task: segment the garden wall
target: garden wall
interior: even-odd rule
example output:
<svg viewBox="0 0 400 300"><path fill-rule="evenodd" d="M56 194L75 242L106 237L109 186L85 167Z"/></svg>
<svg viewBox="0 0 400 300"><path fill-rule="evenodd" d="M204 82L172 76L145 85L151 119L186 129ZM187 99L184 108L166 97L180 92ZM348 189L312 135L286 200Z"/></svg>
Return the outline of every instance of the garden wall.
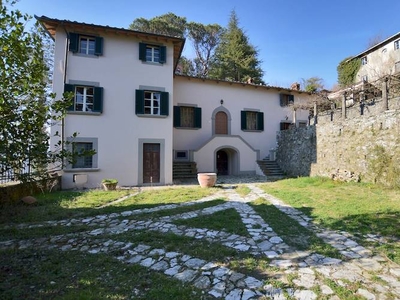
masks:
<svg viewBox="0 0 400 300"><path fill-rule="evenodd" d="M361 181L373 182L384 180L389 172L388 168L398 169L400 165L398 161L400 154L398 147L400 143L400 109L393 109L382 112L378 101L369 108L367 113L360 115L360 107L355 106L347 110L346 118L343 118L340 111L336 111L332 114L323 114L318 116L318 124L307 128L299 128L278 132L277 162L286 173L291 176L326 176L347 181ZM393 107L400 103L400 98L392 98L388 107Z"/></svg>
<svg viewBox="0 0 400 300"><path fill-rule="evenodd" d="M61 177L51 178L35 182L23 183L11 184L5 185L0 187L0 204L9 203L14 203L20 201L23 197L27 196L31 196L42 192L51 190L52 191L61 190Z"/></svg>

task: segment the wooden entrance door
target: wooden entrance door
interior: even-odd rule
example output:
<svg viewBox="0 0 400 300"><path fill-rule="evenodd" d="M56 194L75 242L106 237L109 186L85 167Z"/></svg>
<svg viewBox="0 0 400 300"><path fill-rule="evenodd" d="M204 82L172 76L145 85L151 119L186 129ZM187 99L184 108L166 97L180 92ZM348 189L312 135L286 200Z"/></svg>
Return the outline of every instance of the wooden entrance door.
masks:
<svg viewBox="0 0 400 300"><path fill-rule="evenodd" d="M149 143L145 143L143 146L143 183L160 183L160 144Z"/></svg>
<svg viewBox="0 0 400 300"><path fill-rule="evenodd" d="M217 174L220 175L227 175L229 174L228 169L228 156L227 152L223 150L219 150L216 155L217 155Z"/></svg>

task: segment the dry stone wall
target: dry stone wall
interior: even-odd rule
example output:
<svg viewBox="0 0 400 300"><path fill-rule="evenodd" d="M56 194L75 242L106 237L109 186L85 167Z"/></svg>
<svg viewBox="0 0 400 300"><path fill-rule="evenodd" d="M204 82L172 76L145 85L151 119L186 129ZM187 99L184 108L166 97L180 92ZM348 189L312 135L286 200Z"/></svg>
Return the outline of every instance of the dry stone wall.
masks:
<svg viewBox="0 0 400 300"><path fill-rule="evenodd" d="M373 105L365 115L360 115L359 108L354 107L349 110L346 118L342 118L341 114L335 112L332 119L331 114L319 115L317 125L306 128L299 128L285 131L278 133L277 162L288 175L295 176L324 176L347 181L362 181L373 182L377 181L377 175L372 167L373 163L377 158L375 149L378 145L389 155L399 156L400 134L400 110L396 109L380 112L379 105ZM400 97L392 100L389 107L396 107L400 102Z"/></svg>

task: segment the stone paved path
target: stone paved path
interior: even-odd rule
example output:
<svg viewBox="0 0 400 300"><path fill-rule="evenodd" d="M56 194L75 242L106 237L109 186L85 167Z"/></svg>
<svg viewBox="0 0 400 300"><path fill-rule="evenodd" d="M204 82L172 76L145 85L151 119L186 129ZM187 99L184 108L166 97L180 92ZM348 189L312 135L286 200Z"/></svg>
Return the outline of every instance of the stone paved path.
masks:
<svg viewBox="0 0 400 300"><path fill-rule="evenodd" d="M375 254L370 250L359 245L349 233L321 229L299 211L287 205L280 200L265 193L254 184L248 184L252 192L242 199L233 189L228 188L215 195L187 203L166 205L150 208L85 218L43 222L42 224L19 224L17 229L30 228L37 226L73 226L85 224L91 227L91 231L27 240L13 240L0 242L0 249L12 248L21 249L29 248L56 249L63 251L81 251L93 254L104 253L115 255L116 259L127 264L138 264L195 286L214 297L234 300L259 299L284 299L288 297L305 300L321 297L334 300L340 299L331 288L323 283L324 278L332 279L345 288L347 284L355 281L359 282L358 295L366 299L400 299L400 267ZM280 289L248 275L236 272L213 262L190 256L184 253L167 251L161 248L154 249L147 245L128 243L118 241L118 234L128 232L134 234L139 230L146 230L192 237L222 244L240 251L246 251L256 255L267 256L270 260L270 265L281 270L286 275L293 274L295 289ZM302 226L314 231L320 238L340 251L346 259L344 261L305 251L298 251L288 246L268 224L268 220L264 220L247 204L260 197L264 198L295 220ZM172 223L174 220L196 218L227 209L235 209L239 214L249 233L249 237L241 236L225 232L202 228L192 228ZM162 217L157 219L135 220L134 216L146 212L156 212L213 200L224 197L229 200L222 204L182 214ZM114 239L104 239L97 237L104 234L113 235ZM320 296L315 293L316 289L320 290Z"/></svg>

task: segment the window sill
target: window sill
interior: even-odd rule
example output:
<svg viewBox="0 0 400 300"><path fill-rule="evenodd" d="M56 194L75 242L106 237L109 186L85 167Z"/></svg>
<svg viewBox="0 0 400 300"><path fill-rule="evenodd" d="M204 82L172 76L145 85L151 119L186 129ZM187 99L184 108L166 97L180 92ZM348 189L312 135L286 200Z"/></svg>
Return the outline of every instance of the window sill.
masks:
<svg viewBox="0 0 400 300"><path fill-rule="evenodd" d="M176 129L191 130L198 130L202 128L190 127L173 127Z"/></svg>
<svg viewBox="0 0 400 300"><path fill-rule="evenodd" d="M159 115L143 114L135 114L139 117L150 118L166 118L169 116L163 115Z"/></svg>
<svg viewBox="0 0 400 300"><path fill-rule="evenodd" d="M90 54L76 53L78 52L72 54L75 56L82 57L90 58L94 58L98 59L99 57L99 55L94 55Z"/></svg>
<svg viewBox="0 0 400 300"><path fill-rule="evenodd" d="M242 129L243 132L263 132L263 130L246 130L248 129L244 130Z"/></svg>
<svg viewBox="0 0 400 300"><path fill-rule="evenodd" d="M148 61L142 61L143 64L158 66L163 66L165 63L152 62Z"/></svg>
<svg viewBox="0 0 400 300"><path fill-rule="evenodd" d="M101 112L92 112L76 111L67 111L67 114L72 115L87 115L98 116L102 114Z"/></svg>
<svg viewBox="0 0 400 300"><path fill-rule="evenodd" d="M69 168L67 169L62 170L67 173L80 172L97 172L101 170L98 168Z"/></svg>

